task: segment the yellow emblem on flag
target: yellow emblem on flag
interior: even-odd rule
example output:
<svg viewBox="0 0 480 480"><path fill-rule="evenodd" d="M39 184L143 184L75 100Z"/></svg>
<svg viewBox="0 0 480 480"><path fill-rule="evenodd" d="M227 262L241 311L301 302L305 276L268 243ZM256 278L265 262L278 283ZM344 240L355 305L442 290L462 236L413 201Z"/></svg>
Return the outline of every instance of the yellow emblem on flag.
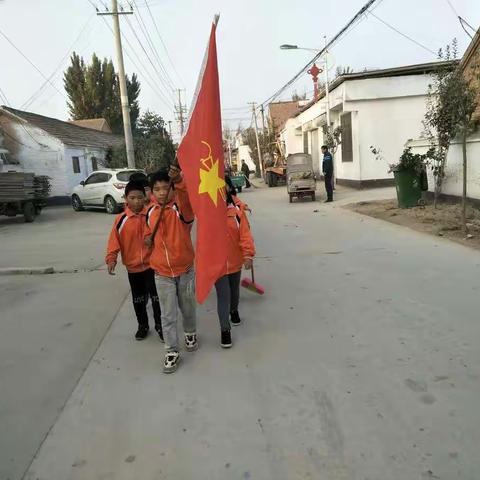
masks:
<svg viewBox="0 0 480 480"><path fill-rule="evenodd" d="M213 159L211 147L207 142L203 141L201 142L206 145L209 151L208 156L200 159L201 165L206 168L200 168L200 175L199 194L207 193L215 205L217 207L218 193L224 198L225 198L224 194L225 182L223 178L219 177L219 161Z"/></svg>

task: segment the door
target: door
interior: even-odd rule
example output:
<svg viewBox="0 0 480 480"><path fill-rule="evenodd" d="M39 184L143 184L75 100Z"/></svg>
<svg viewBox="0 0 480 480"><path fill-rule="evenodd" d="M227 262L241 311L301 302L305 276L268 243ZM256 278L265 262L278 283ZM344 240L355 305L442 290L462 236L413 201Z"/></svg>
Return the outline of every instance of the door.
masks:
<svg viewBox="0 0 480 480"><path fill-rule="evenodd" d="M103 205L104 201L105 194L107 189L107 185L112 175L105 173L96 173L95 176L95 181L91 188L92 195L91 199L91 203L97 205Z"/></svg>
<svg viewBox="0 0 480 480"><path fill-rule="evenodd" d="M85 180L85 184L82 190L82 202L85 204L97 204L99 196L99 187L103 178L104 174L98 173L93 173Z"/></svg>

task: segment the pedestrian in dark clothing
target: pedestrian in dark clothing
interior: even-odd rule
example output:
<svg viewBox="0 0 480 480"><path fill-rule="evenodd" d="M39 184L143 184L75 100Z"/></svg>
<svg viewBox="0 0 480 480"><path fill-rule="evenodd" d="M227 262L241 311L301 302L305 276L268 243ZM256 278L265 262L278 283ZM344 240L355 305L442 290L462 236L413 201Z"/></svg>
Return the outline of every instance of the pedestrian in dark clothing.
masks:
<svg viewBox="0 0 480 480"><path fill-rule="evenodd" d="M321 148L323 155L322 169L325 181L325 186L327 197L326 202L333 202L333 158L330 152L329 153L328 147L324 145Z"/></svg>
<svg viewBox="0 0 480 480"><path fill-rule="evenodd" d="M251 172L245 160L242 160L241 170L245 177L246 181L246 188L249 188L251 185L249 181L249 177Z"/></svg>

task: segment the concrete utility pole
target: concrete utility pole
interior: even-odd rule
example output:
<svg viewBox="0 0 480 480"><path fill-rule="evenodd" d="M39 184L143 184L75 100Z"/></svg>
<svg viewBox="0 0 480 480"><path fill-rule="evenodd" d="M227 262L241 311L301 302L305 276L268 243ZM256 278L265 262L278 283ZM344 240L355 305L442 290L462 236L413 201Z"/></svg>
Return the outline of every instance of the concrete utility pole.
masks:
<svg viewBox="0 0 480 480"><path fill-rule="evenodd" d="M255 130L257 147L259 162L260 170L262 178L264 177L263 159L262 156L258 132L258 128L256 110L256 104L257 103L253 102L251 103L252 107L252 112L254 119Z"/></svg>
<svg viewBox="0 0 480 480"><path fill-rule="evenodd" d="M178 96L179 108L178 113L179 111L179 115L180 133L182 137L184 133L184 107L182 106L181 95L181 91L182 90L178 89Z"/></svg>
<svg viewBox="0 0 480 480"><path fill-rule="evenodd" d="M324 63L325 71L325 76L326 106L326 119L328 130L329 132L330 130L330 112L329 89L329 85L328 64L328 60L327 39L325 35L324 37L325 47L325 59Z"/></svg>
<svg viewBox="0 0 480 480"><path fill-rule="evenodd" d="M262 104L260 107L262 122L263 133L265 133L266 130L265 123L264 108Z"/></svg>
<svg viewBox="0 0 480 480"><path fill-rule="evenodd" d="M172 129L171 124L172 126L172 121L171 120L169 121L168 122L169 131L170 139L172 139Z"/></svg>
<svg viewBox="0 0 480 480"><path fill-rule="evenodd" d="M133 14L132 11L119 12L118 7L117 0L112 0L112 12L98 12L97 15L109 15L113 16L113 22L115 43L118 67L118 73L120 89L122 113L128 166L130 168L135 168L135 164L133 140L130 117L130 111L128 95L126 83L123 55L121 37L119 19L119 15Z"/></svg>

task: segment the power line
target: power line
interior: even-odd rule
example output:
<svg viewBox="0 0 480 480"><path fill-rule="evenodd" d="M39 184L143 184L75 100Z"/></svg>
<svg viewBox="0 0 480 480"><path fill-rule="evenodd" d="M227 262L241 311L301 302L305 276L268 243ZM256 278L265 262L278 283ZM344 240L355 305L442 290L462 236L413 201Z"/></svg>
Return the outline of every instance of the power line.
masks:
<svg viewBox="0 0 480 480"><path fill-rule="evenodd" d="M364 18L364 15L368 10L377 0L369 0L355 15L328 43L328 44L317 53L297 74L282 87L270 97L261 104L265 106L280 95L290 86L297 81L300 76L318 59L330 48L344 36L350 29Z"/></svg>
<svg viewBox="0 0 480 480"><path fill-rule="evenodd" d="M387 22L382 19L372 12L367 12L371 15L389 28L397 33L415 44L420 47L436 56L438 54L432 50L414 39L406 34L405 34Z"/></svg>
<svg viewBox="0 0 480 480"><path fill-rule="evenodd" d="M49 78L42 84L40 88L31 95L27 101L25 101L21 108L27 108L36 101L35 97L39 96L39 95L44 88L53 78L62 66L65 60L70 54L74 47L81 37L89 25L95 15L96 14L92 14L84 25L74 41L67 52L62 58Z"/></svg>
<svg viewBox="0 0 480 480"><path fill-rule="evenodd" d="M143 77L144 81L148 84L154 93L158 96L159 100L166 105L169 109L173 109L173 104L170 104L168 99L166 99L158 89L157 87L153 86L155 82L149 75L148 71L142 63L140 59L136 57L142 68L140 68L133 57L129 52L125 46L124 49L126 55L140 74L143 73ZM135 50L128 38L122 33L122 38L131 49L133 53ZM102 18L105 24L113 35L113 30L103 16Z"/></svg>
<svg viewBox="0 0 480 480"><path fill-rule="evenodd" d="M470 34L465 27L465 25L469 27L475 34L476 32L476 31L466 20L459 16L458 19L462 28L467 35L472 39L473 39L473 35Z"/></svg>
<svg viewBox="0 0 480 480"><path fill-rule="evenodd" d="M167 89L167 91L170 91L170 88L166 83L159 73L155 65L151 59L143 44L128 18L127 17L127 22L138 43L145 54L149 62L152 66L153 69L157 75L160 81Z"/></svg>
<svg viewBox="0 0 480 480"><path fill-rule="evenodd" d="M150 47L159 64L160 68L165 76L165 78L170 85L172 92L175 88L173 82L166 69L163 63L156 47L148 31L148 28L139 9L137 5L136 0L133 0L133 4L135 5L137 13L140 20L139 24Z"/></svg>
<svg viewBox="0 0 480 480"><path fill-rule="evenodd" d="M175 66L169 53L166 45L161 35L156 21L154 17L148 2L149 1L145 0L145 4L147 8L155 28L159 38L166 53L168 59L176 75L183 87L185 87L183 80L175 67Z"/></svg>
<svg viewBox="0 0 480 480"><path fill-rule="evenodd" d="M446 0L446 1L451 9L454 15L458 18L459 16L458 12L455 8L450 0Z"/></svg>
<svg viewBox="0 0 480 480"><path fill-rule="evenodd" d="M2 101L9 106L10 106L10 103L6 95L2 89L0 87L0 96L3 100Z"/></svg>
<svg viewBox="0 0 480 480"><path fill-rule="evenodd" d="M13 48L36 70L47 82L51 84L54 89L61 95L65 98L66 98L65 94L58 89L43 73L28 57L24 54L2 30L0 30L0 35L2 35Z"/></svg>

